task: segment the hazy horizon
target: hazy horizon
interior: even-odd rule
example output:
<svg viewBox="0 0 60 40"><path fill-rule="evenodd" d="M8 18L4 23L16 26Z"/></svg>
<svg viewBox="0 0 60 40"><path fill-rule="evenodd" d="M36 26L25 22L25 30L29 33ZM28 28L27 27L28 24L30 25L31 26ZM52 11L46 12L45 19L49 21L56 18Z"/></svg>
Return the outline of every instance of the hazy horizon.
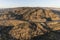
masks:
<svg viewBox="0 0 60 40"><path fill-rule="evenodd" d="M20 7L53 7L60 8L60 6L59 3L60 5L60 0L56 1L58 0L0 0L0 8L7 8Z"/></svg>

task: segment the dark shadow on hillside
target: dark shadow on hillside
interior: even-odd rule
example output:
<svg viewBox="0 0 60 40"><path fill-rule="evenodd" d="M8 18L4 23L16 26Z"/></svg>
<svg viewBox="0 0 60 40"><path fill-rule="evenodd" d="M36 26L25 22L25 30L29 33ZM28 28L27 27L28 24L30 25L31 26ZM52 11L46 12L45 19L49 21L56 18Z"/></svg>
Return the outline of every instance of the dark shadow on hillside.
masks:
<svg viewBox="0 0 60 40"><path fill-rule="evenodd" d="M51 27L50 29L46 22L42 22L44 23L40 23L43 28L50 32L51 31L52 31ZM43 30L42 32L44 32Z"/></svg>
<svg viewBox="0 0 60 40"><path fill-rule="evenodd" d="M14 15L15 19L18 20L22 20L23 19L23 15Z"/></svg>
<svg viewBox="0 0 60 40"><path fill-rule="evenodd" d="M18 14L17 12L17 14L9 11L9 16L10 14L13 19L15 18L15 20L22 20L23 19L23 15L22 14Z"/></svg>
<svg viewBox="0 0 60 40"><path fill-rule="evenodd" d="M60 15L60 11L56 10L53 10L51 11L57 14Z"/></svg>
<svg viewBox="0 0 60 40"><path fill-rule="evenodd" d="M13 27L14 26L0 26L0 40L16 40L16 38L13 38L9 33L10 31Z"/></svg>
<svg viewBox="0 0 60 40"><path fill-rule="evenodd" d="M53 21L52 20L49 16L49 18L43 17L47 20L46 21L46 22L44 22L41 22L40 24L43 28L47 30L47 32L49 32L53 30L50 28L49 27L47 24L48 23L45 23L49 21ZM45 31L41 29L42 32L47 33Z"/></svg>
<svg viewBox="0 0 60 40"><path fill-rule="evenodd" d="M30 39L33 40L60 40L60 30L56 30L58 31L52 31L48 33L46 33L43 35L39 35L32 38Z"/></svg>
<svg viewBox="0 0 60 40"><path fill-rule="evenodd" d="M37 27L37 25L33 22L29 22L30 24L29 28L30 28L35 31L36 31Z"/></svg>
<svg viewBox="0 0 60 40"><path fill-rule="evenodd" d="M46 17L47 21L52 21L52 19L51 18L47 18Z"/></svg>

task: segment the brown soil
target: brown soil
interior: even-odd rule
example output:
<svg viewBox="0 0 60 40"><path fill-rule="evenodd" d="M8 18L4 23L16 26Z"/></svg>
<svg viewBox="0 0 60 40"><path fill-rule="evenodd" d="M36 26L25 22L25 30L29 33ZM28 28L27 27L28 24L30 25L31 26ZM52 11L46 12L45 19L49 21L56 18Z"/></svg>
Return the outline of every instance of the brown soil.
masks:
<svg viewBox="0 0 60 40"><path fill-rule="evenodd" d="M48 8L47 9L41 8L35 7L37 8L33 8L29 7L31 8L27 7L24 7L20 8L15 8L9 9L5 10L7 9L2 10L2 12L0 14L0 40L60 40L60 15L57 15L60 13L58 11L52 10Z"/></svg>

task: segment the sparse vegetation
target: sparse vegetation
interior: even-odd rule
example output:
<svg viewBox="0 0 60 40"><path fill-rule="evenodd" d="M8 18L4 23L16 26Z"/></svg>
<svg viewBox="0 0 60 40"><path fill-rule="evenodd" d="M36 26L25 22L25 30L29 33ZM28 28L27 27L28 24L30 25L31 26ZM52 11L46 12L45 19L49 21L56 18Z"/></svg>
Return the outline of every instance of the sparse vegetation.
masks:
<svg viewBox="0 0 60 40"><path fill-rule="evenodd" d="M48 9L38 8L37 6L36 8L29 8L29 7L24 8L23 6L22 8L12 8L12 9L7 9L7 10L4 9L4 10L1 11L4 11L0 14L0 40L60 40L59 36L60 37L60 34L59 34L60 33L59 31L60 31L60 22L58 20L60 20L60 18L59 15L55 14L55 12L54 12L50 9L47 8ZM56 21L57 20L57 21Z"/></svg>

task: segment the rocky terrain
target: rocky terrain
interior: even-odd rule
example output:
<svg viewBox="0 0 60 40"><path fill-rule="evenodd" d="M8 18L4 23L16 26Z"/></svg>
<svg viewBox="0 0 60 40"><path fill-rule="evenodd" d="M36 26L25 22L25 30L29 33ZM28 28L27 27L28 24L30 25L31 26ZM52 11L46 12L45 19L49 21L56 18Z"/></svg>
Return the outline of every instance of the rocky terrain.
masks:
<svg viewBox="0 0 60 40"><path fill-rule="evenodd" d="M0 40L60 40L60 11L51 9L50 8L46 8L32 7L21 7L19 8L15 8L1 9L0 12Z"/></svg>

